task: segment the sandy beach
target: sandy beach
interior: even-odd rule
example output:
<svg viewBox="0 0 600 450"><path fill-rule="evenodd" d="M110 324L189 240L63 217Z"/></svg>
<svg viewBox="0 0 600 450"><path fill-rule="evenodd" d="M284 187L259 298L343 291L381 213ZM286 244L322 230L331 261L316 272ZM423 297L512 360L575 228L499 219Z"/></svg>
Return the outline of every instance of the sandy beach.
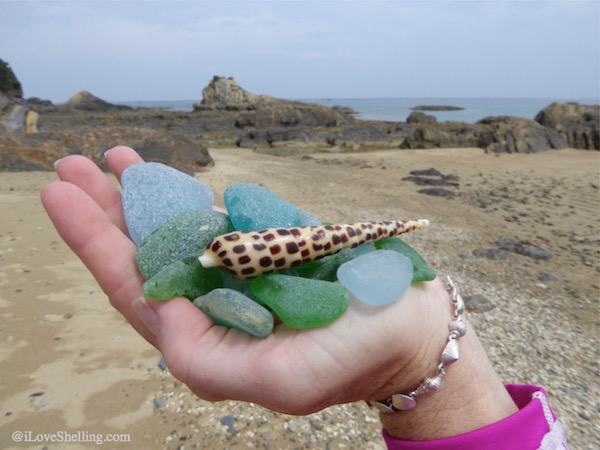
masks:
<svg viewBox="0 0 600 450"><path fill-rule="evenodd" d="M441 275L452 274L465 296L482 295L468 315L504 382L543 384L575 450L600 448L598 341L600 248L600 155L597 151L565 150L495 156L478 149L390 150L361 153L302 153L286 157L263 154L247 149L209 149L216 166L196 175L214 191L216 203L222 205L224 189L236 182L258 183L325 221L336 222L404 218L429 218L432 226L405 238ZM109 303L88 272L58 236L38 200L41 187L57 178L52 172L0 173L0 449L75 449L106 448L191 449L384 449L378 415L362 403L337 406L309 416L295 417L274 413L254 405L229 401L213 404L200 400L159 365L160 354L135 333ZM414 170L433 169L458 178L457 185L443 187L456 195L451 199L417 192L425 187L404 179ZM542 259L507 250L501 239L547 251L552 257ZM55 439L87 442L50 442L43 433L55 434Z"/></svg>

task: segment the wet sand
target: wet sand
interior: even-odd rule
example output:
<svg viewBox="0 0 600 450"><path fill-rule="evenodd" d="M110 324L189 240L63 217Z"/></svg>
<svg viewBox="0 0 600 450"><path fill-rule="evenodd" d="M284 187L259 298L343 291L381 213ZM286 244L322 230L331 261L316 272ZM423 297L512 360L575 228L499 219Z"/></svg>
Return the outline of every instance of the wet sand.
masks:
<svg viewBox="0 0 600 450"><path fill-rule="evenodd" d="M225 188L235 182L259 183L321 218L332 222L423 217L432 220L429 229L405 237L441 275L452 274L466 296L481 294L492 309L483 313L481 304L468 314L505 383L538 383L546 387L552 404L564 424L573 448L598 448L598 422L598 327L599 309L600 153L577 150L550 151L531 155L488 155L479 149L452 149L347 153L301 153L295 157L277 157L242 149L210 149L216 166L196 176L212 188L219 205ZM103 444L103 448L247 448L290 449L313 448L384 449L377 414L361 403L333 407L311 416L296 417L273 413L258 406L229 401L213 404L198 399L158 365L160 354L139 337L109 304L91 276L60 239L39 203L39 190L56 176L47 172L0 173L0 448L98 448L93 435L124 434L129 442ZM403 179L410 171L433 168L445 175L457 175L459 184L443 188L455 193L453 198L434 197L417 192L425 187ZM538 259L498 248L501 238L549 251L551 259ZM58 438L86 440L93 442L14 442L14 431L31 431L31 439L43 439L42 433L59 433Z"/></svg>

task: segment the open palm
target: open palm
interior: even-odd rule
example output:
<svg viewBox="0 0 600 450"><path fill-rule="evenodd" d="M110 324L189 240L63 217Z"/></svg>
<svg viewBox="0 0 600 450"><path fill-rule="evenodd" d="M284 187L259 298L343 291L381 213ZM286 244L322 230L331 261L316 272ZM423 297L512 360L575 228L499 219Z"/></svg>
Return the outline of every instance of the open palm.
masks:
<svg viewBox="0 0 600 450"><path fill-rule="evenodd" d="M352 298L347 312L333 324L323 328L297 331L280 324L266 339L258 339L237 330L216 326L186 298L176 298L166 302L153 302L142 298L143 279L135 263L135 244L128 238L119 189L89 160L80 156L69 156L55 166L60 180L45 187L42 193L42 202L61 237L85 264L115 307L145 339L161 351L172 374L187 385L197 395L208 400L233 399L254 402L273 410L293 414L307 414L331 405L365 399L376 399L415 387L425 375L433 371L447 332L449 305L444 288L438 280L411 287L400 300L385 307L370 307ZM106 153L107 162L118 180L128 166L144 162L137 153L126 147L118 147Z"/></svg>

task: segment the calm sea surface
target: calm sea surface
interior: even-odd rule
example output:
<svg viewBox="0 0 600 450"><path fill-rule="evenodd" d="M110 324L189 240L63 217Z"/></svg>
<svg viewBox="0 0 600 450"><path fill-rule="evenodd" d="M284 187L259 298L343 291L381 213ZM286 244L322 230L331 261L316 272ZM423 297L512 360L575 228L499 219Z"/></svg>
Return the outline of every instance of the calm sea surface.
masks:
<svg viewBox="0 0 600 450"><path fill-rule="evenodd" d="M548 105L555 101L564 102L572 101L584 104L597 104L599 99L587 98L575 98L571 99L557 98L386 98L364 99L293 99L305 102L321 104L329 107L338 105L349 107L357 112L356 117L360 119L391 121L405 121L413 107L421 105L444 105L455 106L465 108L460 111L425 111L426 114L433 115L440 121L458 121L473 123L485 117L506 115L533 119L538 112ZM115 102L135 107L156 107L173 111L192 112L194 103L199 103L200 100L174 100L170 101Z"/></svg>

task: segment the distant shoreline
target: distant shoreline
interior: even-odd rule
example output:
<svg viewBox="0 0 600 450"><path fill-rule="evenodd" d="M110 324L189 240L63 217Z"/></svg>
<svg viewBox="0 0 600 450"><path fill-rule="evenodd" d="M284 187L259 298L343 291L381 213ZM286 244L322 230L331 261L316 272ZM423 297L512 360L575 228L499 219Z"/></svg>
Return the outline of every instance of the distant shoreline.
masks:
<svg viewBox="0 0 600 450"><path fill-rule="evenodd" d="M421 105L435 106L452 105L461 106L464 110L450 111L427 111L427 114L434 116L439 122L450 121L459 121L473 124L486 117L493 116L512 116L533 119L537 113L553 102L576 102L587 105L600 103L600 99L587 98L462 98L455 98L311 98L289 99L289 100L320 104L328 107L341 106L350 108L358 113L354 116L358 119L397 122L405 122L414 107ZM111 102L115 104L146 108L157 108L177 112L192 112L194 103L199 103L199 99L192 100L123 101Z"/></svg>

